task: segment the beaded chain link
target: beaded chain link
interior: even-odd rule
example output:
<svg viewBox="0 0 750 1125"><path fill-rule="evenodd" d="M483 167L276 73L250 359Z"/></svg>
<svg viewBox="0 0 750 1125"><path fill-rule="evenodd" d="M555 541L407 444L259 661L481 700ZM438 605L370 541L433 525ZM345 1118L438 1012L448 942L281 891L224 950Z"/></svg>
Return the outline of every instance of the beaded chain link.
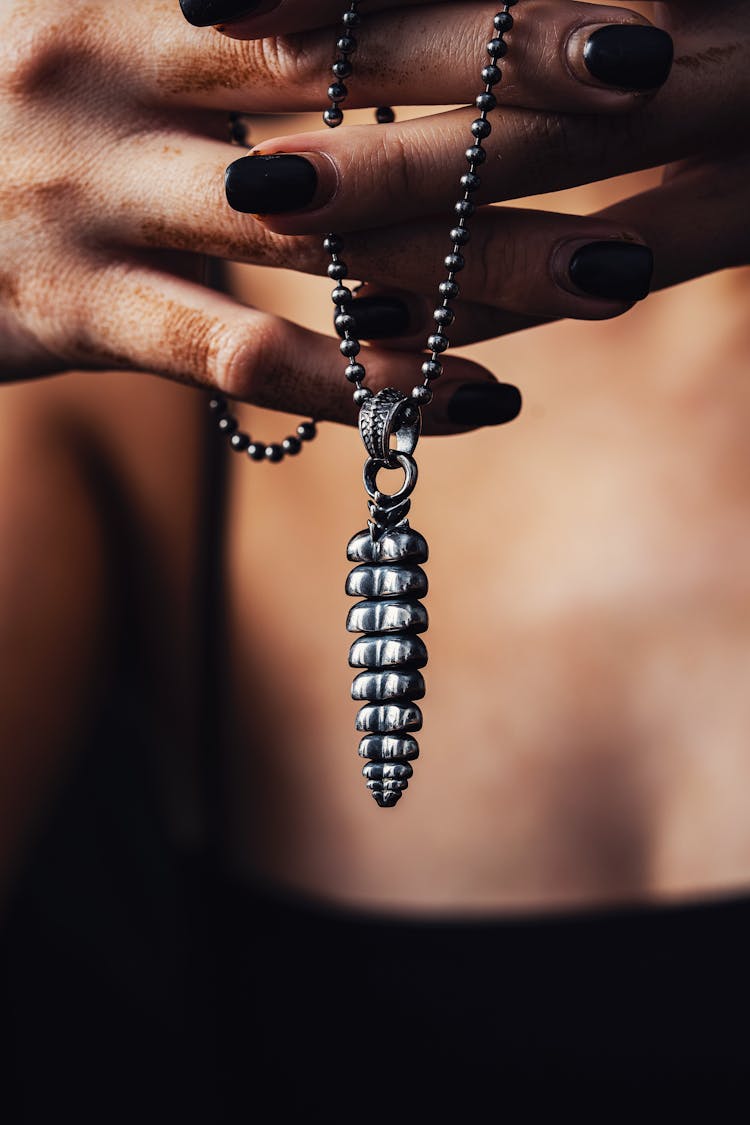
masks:
<svg viewBox="0 0 750 1125"><path fill-rule="evenodd" d="M226 397L216 394L209 399L209 410L216 419L219 432L229 439L230 448L236 453L245 454L253 461L260 462L279 463L287 456L295 456L301 452L304 443L310 443L317 435L317 427L314 419L298 424L295 434L289 435L280 442L267 443L253 439L248 432L241 430ZM231 143L246 148L250 148L248 127L243 114L234 112L229 115L228 124L229 139Z"/></svg>
<svg viewBox="0 0 750 1125"><path fill-rule="evenodd" d="M488 63L481 72L484 89L473 102L481 114L471 123L472 142L465 152L469 170L459 178L463 194L454 207L456 221L449 233L452 249L443 261L448 275L439 285L440 305L434 311L435 331L428 336L427 349L431 354L422 364L423 383L413 386L410 397L419 408L430 405L433 398L431 384L444 373L440 356L451 346L447 331L456 319L451 303L460 296L460 287L455 278L465 267L463 249L470 241L469 221L477 208L471 198L482 183L477 171L487 158L483 143L493 131L488 115L498 105L493 90L503 77L498 63L508 51L504 36L512 29L514 21L510 10L518 0L508 0L493 19L494 34L487 45ZM341 337L340 350L348 362L344 374L355 387L352 399L360 407L372 397L372 392L364 386L366 368L359 359L361 345L356 335L356 319L351 315L352 290L342 284L348 274L347 263L341 258L345 243L339 234L329 233L322 243L331 260L326 274L337 283L331 294L336 311L335 326ZM280 443L259 442L240 429L229 403L223 396L213 395L208 406L217 420L219 430L229 438L231 448L255 461L279 462L300 452L303 443L313 440L317 434L316 420L304 422ZM351 58L358 46L354 32L361 23L359 8L361 0L351 0L349 7L342 15L340 31L336 43L337 54L332 65L333 80L327 91L331 104L323 114L324 123L331 128L339 127L344 121L343 104L350 93L344 81L354 73ZM229 136L232 143L249 148L247 128L241 114L232 113L229 118ZM382 106L375 110L378 124L390 124L396 119L392 107Z"/></svg>
<svg viewBox="0 0 750 1125"><path fill-rule="evenodd" d="M423 382L413 387L410 398L421 407L429 405L433 398L431 384L444 373L440 356L451 346L447 331L456 319L450 303L460 296L460 287L455 277L465 266L463 250L470 240L469 222L476 209L471 197L482 185L477 170L487 159L483 143L493 131L488 115L498 105L493 90L501 81L502 72L497 63L508 53L504 36L513 28L514 20L510 10L518 0L508 0L493 19L493 34L486 47L490 62L480 70L485 89L476 97L474 104L481 114L471 123L472 142L465 152L469 170L459 178L463 194L454 207L456 221L449 233L452 249L443 261L448 274L439 286L441 305L434 310L435 331L427 338L427 348L432 355L422 363ZM348 266L340 256L344 248L342 236L331 233L326 236L323 244L331 259L327 275L338 283L331 294L336 311L335 326L343 338L339 348L348 361L345 377L355 385L354 402L360 407L373 395L363 384L366 374L364 363L356 360L362 348L355 334L356 322L351 313L352 291L341 283L347 278ZM332 103L322 118L330 128L338 127L344 120L342 105L349 93L343 79L352 76L353 67L349 56L356 51L357 41L352 32L362 21L358 11L361 0L353 0L342 18L342 33L336 43L338 54L332 67L335 80L327 90ZM392 108L382 107L376 111L378 123L388 124L394 120Z"/></svg>

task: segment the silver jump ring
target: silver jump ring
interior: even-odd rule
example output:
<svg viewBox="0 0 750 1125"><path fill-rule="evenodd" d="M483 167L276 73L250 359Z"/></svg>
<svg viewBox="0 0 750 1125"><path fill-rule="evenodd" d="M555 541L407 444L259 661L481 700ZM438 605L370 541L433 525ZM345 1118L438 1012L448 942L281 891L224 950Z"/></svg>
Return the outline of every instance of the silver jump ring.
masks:
<svg viewBox="0 0 750 1125"><path fill-rule="evenodd" d="M416 486L418 478L418 467L416 461L410 454L399 452L392 452L389 458L377 458L369 457L365 464L363 475L365 488L369 495L378 506L386 508L393 507L410 496ZM378 473L383 469L392 469L399 467L403 470L405 478L402 487L395 493L386 493L378 490L376 483Z"/></svg>

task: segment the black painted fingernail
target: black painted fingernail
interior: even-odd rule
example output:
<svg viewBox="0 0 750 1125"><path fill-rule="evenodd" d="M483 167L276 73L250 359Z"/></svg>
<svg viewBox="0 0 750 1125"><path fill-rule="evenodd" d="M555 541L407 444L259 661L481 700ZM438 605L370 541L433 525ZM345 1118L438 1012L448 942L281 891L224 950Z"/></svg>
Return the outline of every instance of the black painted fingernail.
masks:
<svg viewBox="0 0 750 1125"><path fill-rule="evenodd" d="M667 32L652 26L612 24L597 29L589 38L584 49L584 61L591 75L603 83L625 90L649 90L661 86L670 74L674 53L673 41Z"/></svg>
<svg viewBox="0 0 750 1125"><path fill-rule="evenodd" d="M649 294L655 259L649 247L638 244L614 241L592 242L581 247L573 254L568 267L569 276L575 286L584 292L597 297L631 301L642 300Z"/></svg>
<svg viewBox="0 0 750 1125"><path fill-rule="evenodd" d="M396 298L374 296L361 298L351 302L346 311L355 321L354 334L362 339L369 340L385 339L405 335L409 329L410 319L409 310L404 302Z"/></svg>
<svg viewBox="0 0 750 1125"><path fill-rule="evenodd" d="M317 191L318 179L316 168L311 162L298 155L283 154L266 156L260 155L243 157L232 163L226 170L225 181L226 196L231 207L240 212L258 214L276 214L302 209L311 203Z"/></svg>
<svg viewBox="0 0 750 1125"><path fill-rule="evenodd" d="M450 421L459 424L481 426L497 425L511 421L519 415L522 405L521 392L514 386L502 383L479 382L466 384L458 388L447 404L446 412Z"/></svg>
<svg viewBox="0 0 750 1125"><path fill-rule="evenodd" d="M261 0L256 0L252 3L247 0L180 0L180 5L183 15L192 25L200 27L214 25L226 21L236 20L252 14L261 4Z"/></svg>

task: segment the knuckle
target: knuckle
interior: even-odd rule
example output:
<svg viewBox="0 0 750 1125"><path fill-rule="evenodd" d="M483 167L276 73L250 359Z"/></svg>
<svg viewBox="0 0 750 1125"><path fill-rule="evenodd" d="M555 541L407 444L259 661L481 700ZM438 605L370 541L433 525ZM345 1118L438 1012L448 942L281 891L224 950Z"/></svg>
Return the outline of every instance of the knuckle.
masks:
<svg viewBox="0 0 750 1125"><path fill-rule="evenodd" d="M360 170L363 186L375 183L384 186L386 197L396 199L410 198L424 192L423 167L420 156L421 149L419 145L410 145L400 131L383 129L376 138L379 143L372 148L367 166L362 166Z"/></svg>
<svg viewBox="0 0 750 1125"><path fill-rule="evenodd" d="M61 47L44 27L32 25L25 28L20 34L15 30L9 34L3 34L0 49L0 82L6 94L18 96L30 95L42 88L50 76L58 68L61 58Z"/></svg>
<svg viewBox="0 0 750 1125"><path fill-rule="evenodd" d="M83 61L90 53L88 29L78 26L74 13L62 23L43 8L35 18L20 18L18 13L13 17L13 5L9 18L0 21L0 86L7 96L25 99L30 98L50 100L68 82L80 82Z"/></svg>
<svg viewBox="0 0 750 1125"><path fill-rule="evenodd" d="M475 237L472 241L472 252L468 267L473 292L481 293L483 297L494 305L501 305L506 297L509 283L517 284L519 277L525 276L528 267L526 242L515 237L502 208L492 208L492 215L483 215L481 223L477 224Z"/></svg>
<svg viewBox="0 0 750 1125"><path fill-rule="evenodd" d="M224 326L214 335L208 359L207 370L208 381L229 396L248 401L258 401L262 396L262 389L273 366L273 358L278 350L278 322L271 317L263 314L256 314L251 322L243 322Z"/></svg>
<svg viewBox="0 0 750 1125"><path fill-rule="evenodd" d="M270 88L305 87L311 82L318 81L324 62L322 54L313 37L296 34L245 41L234 41L235 47L242 57L243 69L253 78L253 82L265 82Z"/></svg>
<svg viewBox="0 0 750 1125"><path fill-rule="evenodd" d="M260 224L254 223L250 230L250 239L244 243L244 257L252 260L253 264L274 268L293 268L298 272L318 274L324 272L329 260L322 249L321 239L314 236L297 236L281 235L269 230Z"/></svg>

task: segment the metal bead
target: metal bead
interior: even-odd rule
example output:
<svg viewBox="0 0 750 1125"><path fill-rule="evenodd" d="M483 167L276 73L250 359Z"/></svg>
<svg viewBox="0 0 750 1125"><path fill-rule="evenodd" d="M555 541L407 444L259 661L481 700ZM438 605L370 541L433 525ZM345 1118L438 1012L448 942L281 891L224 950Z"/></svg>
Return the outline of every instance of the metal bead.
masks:
<svg viewBox="0 0 750 1125"><path fill-rule="evenodd" d="M389 600L368 600L358 603L350 609L346 624L347 631L355 633L386 634L421 633L428 629L428 614L423 604L415 600Z"/></svg>
<svg viewBox="0 0 750 1125"><path fill-rule="evenodd" d="M500 38L494 37L487 45L487 52L490 57L494 59L504 57L507 53L508 48L506 43Z"/></svg>
<svg viewBox="0 0 750 1125"><path fill-rule="evenodd" d="M353 332L356 328L356 320L352 315L344 313L339 313L334 320L334 326L337 332L342 335L348 332Z"/></svg>
<svg viewBox="0 0 750 1125"><path fill-rule="evenodd" d="M347 548L347 557L349 561L358 563L401 562L408 560L415 563L422 563L428 561L429 553L427 542L421 534L406 525L388 532L378 539L373 539L368 528L352 537Z"/></svg>
<svg viewBox="0 0 750 1125"><path fill-rule="evenodd" d="M220 414L227 410L228 405L227 401L223 396L215 395L210 398L209 403L209 410L213 413Z"/></svg>
<svg viewBox="0 0 750 1125"><path fill-rule="evenodd" d="M428 337L427 346L431 352L441 353L448 349L450 343L447 337L441 334L433 334Z"/></svg>
<svg viewBox="0 0 750 1125"><path fill-rule="evenodd" d="M348 27L357 27L361 21L360 15L355 11L350 10L344 13L342 17L342 22Z"/></svg>
<svg viewBox="0 0 750 1125"><path fill-rule="evenodd" d="M342 35L337 41L336 45L338 50L345 54L352 54L356 49L358 44L356 38L352 35Z"/></svg>
<svg viewBox="0 0 750 1125"><path fill-rule="evenodd" d="M334 102L339 102L345 100L349 93L347 86L342 82L334 82L328 87L327 96Z"/></svg>
<svg viewBox="0 0 750 1125"><path fill-rule="evenodd" d="M284 451L281 445L274 443L266 446L265 449L265 458L270 462L276 463L282 461L284 456Z"/></svg>
<svg viewBox="0 0 750 1125"><path fill-rule="evenodd" d="M452 309L445 307L441 307L434 310L434 314L433 315L435 322L442 326L449 326L455 321L455 314Z"/></svg>
<svg viewBox="0 0 750 1125"><path fill-rule="evenodd" d="M364 636L355 640L350 649L349 662L351 667L379 670L408 666L423 667L428 663L428 655L426 647L420 637L413 634L399 635L386 635Z"/></svg>
<svg viewBox="0 0 750 1125"><path fill-rule="evenodd" d="M285 454L293 456L298 454L301 450L302 444L299 438L291 435L283 439L282 446Z"/></svg>
<svg viewBox="0 0 750 1125"><path fill-rule="evenodd" d="M450 232L450 238L453 243L459 245L466 245L470 240L470 231L463 227L453 227Z"/></svg>
<svg viewBox="0 0 750 1125"><path fill-rule="evenodd" d="M473 145L467 148L465 155L468 162L473 165L483 164L486 159L486 151L479 145Z"/></svg>
<svg viewBox="0 0 750 1125"><path fill-rule="evenodd" d="M342 305L347 303L352 300L353 295L351 290L345 286L340 286L340 285L333 289L331 296L334 303L338 305Z"/></svg>
<svg viewBox="0 0 750 1125"><path fill-rule="evenodd" d="M433 400L433 393L430 388L419 384L412 389L410 397L421 407L428 406Z"/></svg>
<svg viewBox="0 0 750 1125"><path fill-rule="evenodd" d="M469 200L464 199L458 201L455 205L454 209L455 213L463 218L469 218L476 212L476 207L474 203Z"/></svg>
<svg viewBox="0 0 750 1125"><path fill-rule="evenodd" d="M395 733L406 731L418 731L422 728L423 719L422 712L416 703L391 703L389 704L370 704L361 708L355 722L355 729L360 732Z"/></svg>
<svg viewBox="0 0 750 1125"><path fill-rule="evenodd" d="M221 432L227 436L232 436L238 428L238 424L235 418L230 415L224 415L218 419L218 427Z"/></svg>
<svg viewBox="0 0 750 1125"><path fill-rule="evenodd" d="M495 109L497 105L497 99L492 93L484 92L479 94L475 100L475 107L485 112L489 112Z"/></svg>
<svg viewBox="0 0 750 1125"><path fill-rule="evenodd" d="M344 243L342 238L338 234L329 233L324 240L323 247L325 251L331 254L337 254L343 250Z"/></svg>
<svg viewBox="0 0 750 1125"><path fill-rule="evenodd" d="M376 111L376 120L378 124L389 124L394 122L395 118L395 113L391 107L379 107Z"/></svg>
<svg viewBox="0 0 750 1125"><path fill-rule="evenodd" d="M355 339L349 338L341 341L339 347L340 352L346 357L352 358L358 355L361 350L361 344Z"/></svg>
<svg viewBox="0 0 750 1125"><path fill-rule="evenodd" d="M423 376L427 379L434 380L440 377L443 373L443 365L437 360L430 359L424 362L421 369Z"/></svg>
<svg viewBox="0 0 750 1125"><path fill-rule="evenodd" d="M509 12L501 12L496 14L493 20L494 27L498 32L505 33L511 30L514 22L513 17Z"/></svg>
<svg viewBox="0 0 750 1125"><path fill-rule="evenodd" d="M235 452L245 452L250 444L250 439L249 435L243 432L237 432L231 436L230 445Z"/></svg>
<svg viewBox="0 0 750 1125"><path fill-rule="evenodd" d="M501 71L494 63L483 68L481 72L481 76L486 85L491 86L497 85L500 82L502 75Z"/></svg>
<svg viewBox="0 0 750 1125"><path fill-rule="evenodd" d="M247 124L238 117L240 116L230 115L229 132L230 140L235 144L248 146L249 130Z"/></svg>
<svg viewBox="0 0 750 1125"><path fill-rule="evenodd" d="M465 260L460 253L452 253L447 255L444 261L446 268L451 272L459 272L465 267Z"/></svg>
<svg viewBox="0 0 750 1125"><path fill-rule="evenodd" d="M368 734L360 741L358 752L361 757L376 761L405 761L414 760L419 757L419 748L417 740L410 736L405 736L377 734Z"/></svg>
<svg viewBox="0 0 750 1125"><path fill-rule="evenodd" d="M265 459L265 447L262 443L252 442L248 445L247 454L250 459L256 461L260 461Z"/></svg>
<svg viewBox="0 0 750 1125"><path fill-rule="evenodd" d="M361 406L372 397L372 391L368 388L364 387L360 387L353 393L353 400L356 405Z"/></svg>
<svg viewBox="0 0 750 1125"><path fill-rule="evenodd" d="M473 135L479 139L483 139L489 136L492 131L492 126L488 120L480 117L473 121L470 128Z"/></svg>
<svg viewBox="0 0 750 1125"><path fill-rule="evenodd" d="M325 109L323 116L324 123L330 128L334 128L340 125L343 120L343 113L338 106L333 106Z"/></svg>
<svg viewBox="0 0 750 1125"><path fill-rule="evenodd" d="M466 191L470 193L478 190L481 184L481 178L474 172L470 171L461 176L460 182Z"/></svg>
<svg viewBox="0 0 750 1125"><path fill-rule="evenodd" d="M366 377L366 369L361 363L352 363L345 368L345 376L347 380L353 383L357 383Z"/></svg>
<svg viewBox="0 0 750 1125"><path fill-rule="evenodd" d="M447 280L440 283L439 287L439 291L442 296L449 299L456 299L460 294L460 287L457 282L451 280Z"/></svg>
<svg viewBox="0 0 750 1125"><path fill-rule="evenodd" d="M341 79L349 78L353 72L353 67L350 61L345 58L340 58L335 61L332 66L331 69L335 77Z"/></svg>
<svg viewBox="0 0 750 1125"><path fill-rule="evenodd" d="M418 565L408 566L380 563L382 564L362 564L351 571L346 580L346 593L350 596L370 599L374 598L423 597L428 593L428 580L424 571Z"/></svg>
<svg viewBox="0 0 750 1125"><path fill-rule="evenodd" d="M348 272L348 268L345 262L341 261L331 262L327 268L327 274L331 279L340 280L346 277Z"/></svg>
<svg viewBox="0 0 750 1125"><path fill-rule="evenodd" d="M303 442L313 440L317 434L316 424L311 421L309 422L301 423L297 428L297 435Z"/></svg>
<svg viewBox="0 0 750 1125"><path fill-rule="evenodd" d="M386 702L398 699L414 700L423 698L426 693L425 681L422 675L416 668L390 671L366 671L359 674L353 682L351 691L354 701Z"/></svg>

